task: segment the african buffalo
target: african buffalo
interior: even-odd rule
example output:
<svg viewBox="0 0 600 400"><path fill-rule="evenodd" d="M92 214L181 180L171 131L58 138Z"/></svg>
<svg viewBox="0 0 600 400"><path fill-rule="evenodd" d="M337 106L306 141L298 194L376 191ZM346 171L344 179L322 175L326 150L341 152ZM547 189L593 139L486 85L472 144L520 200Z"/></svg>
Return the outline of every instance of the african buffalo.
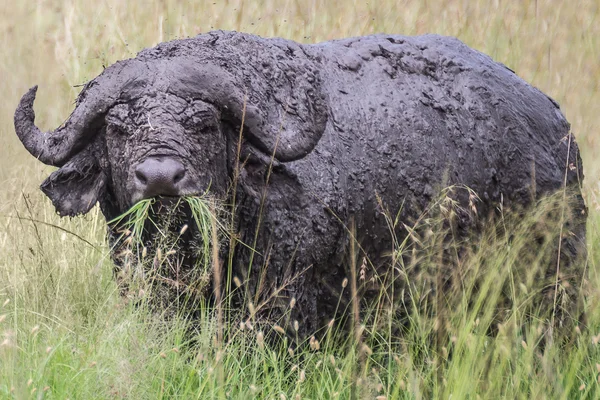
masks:
<svg viewBox="0 0 600 400"><path fill-rule="evenodd" d="M25 93L15 112L15 132L30 153L44 163L59 167L41 186L62 217L87 213L98 201L107 221L115 218L141 199L159 196L182 196L203 193L207 190L235 212L235 230L241 241L255 246L237 246L232 261L233 274L254 284L261 278L262 298L275 297L275 307L286 307L295 298L294 319L300 319L304 332L311 332L329 321L336 307L340 285L349 274L345 258L350 243L349 224L354 224L361 254L368 257L375 269L386 264L392 238L383 210L400 213L401 221L410 225L444 185L468 186L478 197L476 206L479 219L494 213L499 204L527 206L534 199L566 187L576 193L575 209L585 215L585 206L580 195L582 165L578 149L557 103L518 77L512 70L453 38L431 35L412 37L381 34L306 45L278 38L263 38L243 33L215 31L192 38L170 41L142 51L134 58L117 62L83 87L71 116L56 130L44 133L35 126L33 107L37 86ZM585 216L572 220L561 249L572 258L585 249ZM478 218L467 212L458 215L458 226L465 232ZM394 233L400 238L408 234L401 222ZM459 202L467 208L468 194L457 194ZM235 174L237 187L230 188Z"/></svg>

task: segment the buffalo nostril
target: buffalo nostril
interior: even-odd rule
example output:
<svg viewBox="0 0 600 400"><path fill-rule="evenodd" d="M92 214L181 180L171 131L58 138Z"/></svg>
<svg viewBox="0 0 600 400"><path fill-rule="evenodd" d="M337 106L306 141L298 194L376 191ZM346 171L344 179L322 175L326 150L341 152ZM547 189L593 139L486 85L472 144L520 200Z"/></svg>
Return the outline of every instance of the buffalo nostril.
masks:
<svg viewBox="0 0 600 400"><path fill-rule="evenodd" d="M137 179L144 185L146 185L148 180L144 173L142 171L138 170L136 170L135 173Z"/></svg>
<svg viewBox="0 0 600 400"><path fill-rule="evenodd" d="M182 180L184 178L185 172L183 169L182 171L178 171L173 178L173 182L176 184Z"/></svg>

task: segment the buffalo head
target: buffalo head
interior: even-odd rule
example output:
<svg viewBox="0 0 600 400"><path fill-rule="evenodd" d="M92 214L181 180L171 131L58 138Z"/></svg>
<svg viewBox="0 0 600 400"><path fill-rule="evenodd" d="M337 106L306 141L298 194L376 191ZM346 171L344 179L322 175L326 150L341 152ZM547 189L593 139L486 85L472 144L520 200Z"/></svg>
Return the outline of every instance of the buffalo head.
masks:
<svg viewBox="0 0 600 400"><path fill-rule="evenodd" d="M235 60L228 62L186 56L165 58L151 54L114 64L86 85L78 97L74 111L64 124L51 132L42 132L35 125L33 107L37 86L32 88L22 97L15 114L15 127L17 135L30 153L44 163L59 167L42 185L42 189L50 198L60 214L71 216L86 213L99 201L107 220L123 212L139 200L162 195L179 196L202 193L209 189L214 196L221 197L226 193L232 172L233 160L239 155L260 161L286 162L303 158L314 148L323 133L327 117L324 97L321 93L318 73L305 65L294 66L294 74L278 74L279 79L265 80L262 75L265 67L248 65Z"/></svg>

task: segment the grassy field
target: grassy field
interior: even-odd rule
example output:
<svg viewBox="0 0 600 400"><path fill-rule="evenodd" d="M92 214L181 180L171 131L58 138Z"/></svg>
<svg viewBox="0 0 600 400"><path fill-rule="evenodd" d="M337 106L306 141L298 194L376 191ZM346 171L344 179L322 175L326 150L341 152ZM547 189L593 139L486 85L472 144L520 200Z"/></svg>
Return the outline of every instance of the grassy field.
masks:
<svg viewBox="0 0 600 400"><path fill-rule="evenodd" d="M312 399L335 398L482 398L590 398L600 397L600 277L597 272L600 259L600 180L600 134L600 3L596 0L574 2L542 0L509 1L326 1L322 0L206 1L149 0L144 2L64 0L0 1L0 91L4 99L0 112L0 398L94 399L219 398ZM52 170L35 161L22 147L13 131L12 118L18 99L33 83L41 85L36 104L37 122L43 128L55 128L69 115L80 85L100 73L103 67L162 41L193 35L213 29L232 29L268 36L280 36L306 43L378 32L412 35L432 32L455 36L502 62L560 103L581 148L585 174L584 191L590 214L588 225L588 260L581 261L587 276L578 290L586 292L587 326L567 326L569 344L540 340L544 334L543 314L534 302L536 287L530 276L513 273L524 269L523 251L529 244L528 232L546 205L514 225L512 246L485 235L464 267L481 278L477 282L467 279L462 292L453 293L445 314L443 336L438 335L440 321L417 309L405 335L395 339L387 330L365 325L364 344L333 345L328 339L293 352L283 341L274 347L264 345L262 334L245 326L229 326L226 343L214 343L215 320L208 312L201 318L202 329L193 335L183 319L163 319L119 294L105 240L105 222L98 209L76 219L60 219L37 187ZM505 282L512 282L514 305L503 325L495 327L493 311L501 297L499 291ZM435 269L435 248L420 256ZM538 315L521 331L526 311ZM559 227L551 227L549 237L558 235ZM496 328L494 335L485 335L491 325ZM473 305L463 301L472 295ZM535 261L525 269L538 267Z"/></svg>

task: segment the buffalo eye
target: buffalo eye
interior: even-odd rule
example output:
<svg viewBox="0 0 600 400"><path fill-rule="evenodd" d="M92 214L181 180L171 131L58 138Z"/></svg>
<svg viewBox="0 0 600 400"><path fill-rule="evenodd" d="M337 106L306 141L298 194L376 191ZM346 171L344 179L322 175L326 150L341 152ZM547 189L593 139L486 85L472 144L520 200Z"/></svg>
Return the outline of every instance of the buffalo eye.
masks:
<svg viewBox="0 0 600 400"><path fill-rule="evenodd" d="M120 136L129 136L129 132L127 128L124 126L119 124L109 123L107 125L107 130L110 134Z"/></svg>
<svg viewBox="0 0 600 400"><path fill-rule="evenodd" d="M218 129L216 122L214 118L199 116L193 116L186 120L183 125L188 130L197 132L202 133L212 131Z"/></svg>

